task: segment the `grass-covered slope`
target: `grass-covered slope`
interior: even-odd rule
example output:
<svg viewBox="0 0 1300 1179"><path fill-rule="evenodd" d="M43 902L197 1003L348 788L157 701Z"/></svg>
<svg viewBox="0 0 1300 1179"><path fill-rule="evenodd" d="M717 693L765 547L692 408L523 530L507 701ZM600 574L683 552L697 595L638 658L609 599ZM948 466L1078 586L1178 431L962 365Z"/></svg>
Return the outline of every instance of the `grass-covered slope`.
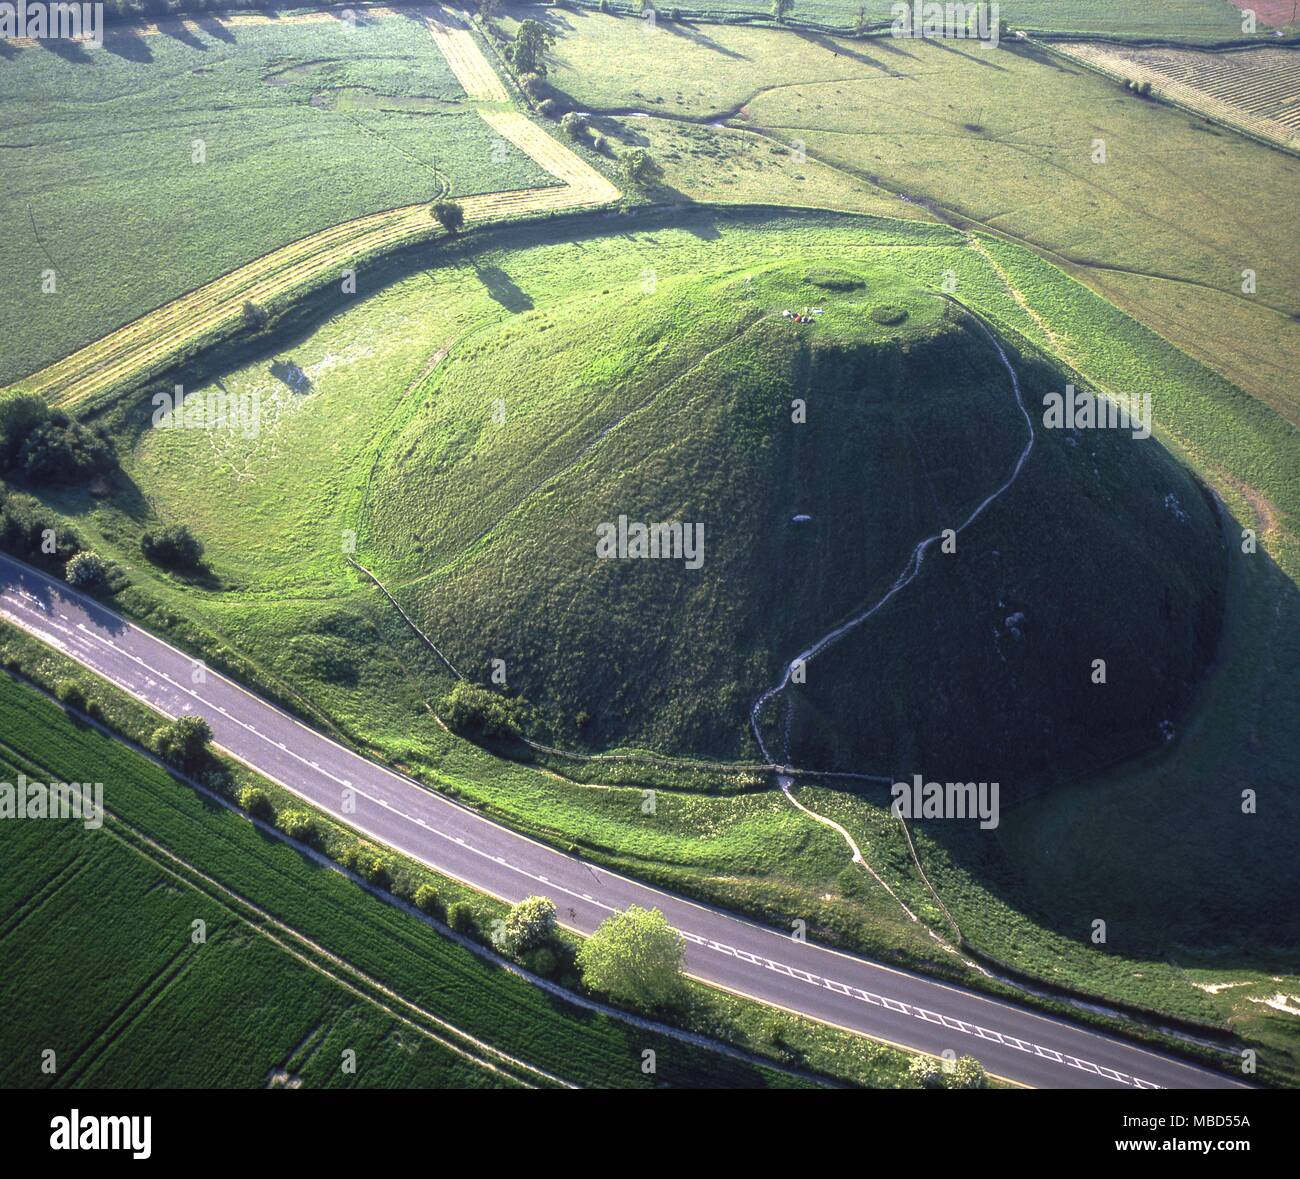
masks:
<svg viewBox="0 0 1300 1179"><path fill-rule="evenodd" d="M495 659L503 661L507 687L532 705L536 735L597 750L631 745L705 756L753 756L749 708L796 654L885 594L920 539L959 525L1009 477L1029 435L1006 369L986 332L950 303L879 267L784 263L718 275L684 275L571 300L476 336L451 354L389 437L368 493L364 550L410 612L468 678L487 681ZM931 553L923 575L884 611L807 666L807 684L797 688L791 760L824 768L1003 776L1052 768L1070 773L1160 740L1160 725L1182 710L1212 649L1218 624L1219 544L1213 512L1194 484L1153 440L1035 430L1042 438L1015 485L959 541L956 554ZM598 558L597 528L618 521L703 525L703 562ZM1065 380L1040 361L1019 364L1031 407ZM825 313L802 325L781 314L815 306ZM1107 660L1107 684L1091 683L1092 659Z"/></svg>

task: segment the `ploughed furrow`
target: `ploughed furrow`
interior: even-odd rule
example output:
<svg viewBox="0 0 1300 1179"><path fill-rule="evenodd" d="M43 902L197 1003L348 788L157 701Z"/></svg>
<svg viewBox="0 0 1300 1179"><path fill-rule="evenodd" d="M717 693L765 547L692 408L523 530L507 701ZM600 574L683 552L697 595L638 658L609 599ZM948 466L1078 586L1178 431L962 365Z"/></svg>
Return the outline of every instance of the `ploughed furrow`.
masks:
<svg viewBox="0 0 1300 1179"><path fill-rule="evenodd" d="M1091 43L1069 42L1055 46L1064 53L1118 78L1150 83L1154 93L1254 134L1290 146L1297 142L1296 128L1300 123L1300 61L1295 50L1274 47L1213 54L1207 51L1122 48Z"/></svg>

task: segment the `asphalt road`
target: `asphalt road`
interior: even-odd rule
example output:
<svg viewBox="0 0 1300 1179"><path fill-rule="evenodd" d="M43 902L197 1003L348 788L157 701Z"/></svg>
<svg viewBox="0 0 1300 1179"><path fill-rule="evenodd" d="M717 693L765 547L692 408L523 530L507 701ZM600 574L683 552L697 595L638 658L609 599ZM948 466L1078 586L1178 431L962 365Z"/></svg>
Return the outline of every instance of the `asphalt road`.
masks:
<svg viewBox="0 0 1300 1179"><path fill-rule="evenodd" d="M0 614L168 716L195 713L206 717L221 748L341 821L443 873L509 902L540 893L554 898L562 923L586 934L611 914L632 904L660 908L687 941L687 968L693 976L732 991L902 1046L934 1054L975 1055L990 1073L1030 1086L1060 1088L1240 1088L1233 1078L1004 1001L793 938L779 931L645 885L537 843L350 751L210 670L195 684L194 660L100 605L22 563L0 555ZM104 782L105 804L111 811L113 783Z"/></svg>

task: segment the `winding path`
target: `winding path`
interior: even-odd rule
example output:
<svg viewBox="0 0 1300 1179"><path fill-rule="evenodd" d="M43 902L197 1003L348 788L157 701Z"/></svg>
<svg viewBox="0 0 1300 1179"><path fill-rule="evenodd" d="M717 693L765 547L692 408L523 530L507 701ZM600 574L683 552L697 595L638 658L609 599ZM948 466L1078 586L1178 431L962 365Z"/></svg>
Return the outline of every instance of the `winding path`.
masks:
<svg viewBox="0 0 1300 1179"><path fill-rule="evenodd" d="M769 762L776 761L764 738L761 727L761 713L769 702L784 691L798 668L807 665L821 653L873 616L918 576L929 548L940 539L942 531L920 540L911 552L902 571L884 595L868 607L820 637L787 664L780 680L765 690L753 704L750 715L751 727L764 759ZM1017 481L1035 444L1033 422L1025 406L1018 377L1001 344L980 316L949 295L948 300L966 311L992 344L1009 375L1017 406L1024 419L1028 432L1027 440L1009 476L998 488L987 496L952 533L958 535L973 523ZM787 734L783 737L782 762L789 759ZM890 780L876 775L862 775L884 781Z"/></svg>

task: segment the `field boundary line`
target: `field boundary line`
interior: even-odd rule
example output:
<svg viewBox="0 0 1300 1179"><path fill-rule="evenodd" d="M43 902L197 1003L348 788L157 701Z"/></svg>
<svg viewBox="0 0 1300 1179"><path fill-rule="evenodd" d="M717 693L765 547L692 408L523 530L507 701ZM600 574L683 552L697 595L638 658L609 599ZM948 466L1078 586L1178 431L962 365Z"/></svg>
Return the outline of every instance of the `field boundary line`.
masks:
<svg viewBox="0 0 1300 1179"><path fill-rule="evenodd" d="M180 882L201 893L232 914L234 918L267 939L284 953L380 1010L480 1067L511 1076L490 1061L479 1059L471 1050L447 1040L398 1011L393 1010L360 988L365 986L404 1006L449 1034L459 1037L485 1054L498 1058L504 1064L537 1075L552 1083L569 1088L577 1086L479 1039L380 983L358 967L278 919L268 911L190 863L141 831L111 810L105 815L155 852L178 865L179 870L146 853L116 832L114 836L140 856ZM356 982L339 976L282 940L236 909L235 905L244 907L273 929L298 942L339 970L355 976ZM186 877L187 872L226 898L216 896ZM522 1079L510 1077L524 1085Z"/></svg>

